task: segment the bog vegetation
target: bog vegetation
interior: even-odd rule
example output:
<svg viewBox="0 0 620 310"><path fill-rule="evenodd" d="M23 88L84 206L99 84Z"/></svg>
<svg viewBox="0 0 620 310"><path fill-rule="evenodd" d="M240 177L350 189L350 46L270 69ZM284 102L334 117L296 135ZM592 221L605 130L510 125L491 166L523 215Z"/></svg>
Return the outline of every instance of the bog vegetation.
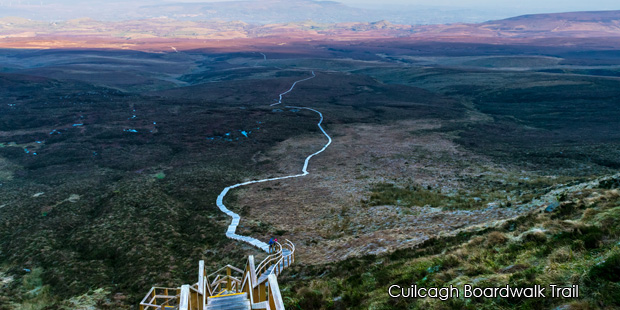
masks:
<svg viewBox="0 0 620 310"><path fill-rule="evenodd" d="M291 272L284 289L287 303L293 309L501 309L547 309L564 305L569 309L610 309L620 306L620 193L615 182L604 184L597 188L566 192L560 199L560 205L552 212L547 212L542 209L530 215L504 222L496 227L470 232L464 232L452 237L433 238L413 249L403 249L387 255L361 257L323 266L305 267L295 266L296 272ZM579 299L525 298L461 298L444 301L429 299L390 299L386 289L393 284L408 287L413 284L425 287L440 287L452 285L462 288L465 283L481 287L498 287L508 285L515 287L547 286L553 284L560 286L580 285Z"/></svg>

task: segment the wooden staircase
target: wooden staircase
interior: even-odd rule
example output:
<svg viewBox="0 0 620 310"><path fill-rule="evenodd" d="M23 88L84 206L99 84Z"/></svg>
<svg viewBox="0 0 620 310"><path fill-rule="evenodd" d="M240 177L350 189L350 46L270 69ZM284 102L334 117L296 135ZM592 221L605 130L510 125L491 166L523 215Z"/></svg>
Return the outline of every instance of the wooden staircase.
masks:
<svg viewBox="0 0 620 310"><path fill-rule="evenodd" d="M187 284L177 288L171 288L153 287L140 303L140 310L241 310L252 309L281 310L285 309L277 280L277 276L295 261L295 245L287 239L284 245L276 242L269 250L269 254L256 268L253 255L249 256L246 265L243 270L230 265L225 266L207 276L203 261L199 262L198 282L191 286Z"/></svg>

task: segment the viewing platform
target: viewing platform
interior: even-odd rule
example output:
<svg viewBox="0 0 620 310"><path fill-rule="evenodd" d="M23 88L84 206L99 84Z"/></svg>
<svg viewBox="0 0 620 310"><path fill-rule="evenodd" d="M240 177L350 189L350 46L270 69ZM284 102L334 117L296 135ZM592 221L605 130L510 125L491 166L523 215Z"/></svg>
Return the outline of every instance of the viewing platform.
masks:
<svg viewBox="0 0 620 310"><path fill-rule="evenodd" d="M203 259L199 261L198 276L198 281L192 285L186 284L176 288L153 287L140 303L140 310L225 310L244 310L255 309L278 310L285 309L276 277L295 261L295 245L287 239L283 244L276 242L269 249L269 255L257 266L255 265L254 256L250 255L243 270L230 265L225 266L207 276Z"/></svg>

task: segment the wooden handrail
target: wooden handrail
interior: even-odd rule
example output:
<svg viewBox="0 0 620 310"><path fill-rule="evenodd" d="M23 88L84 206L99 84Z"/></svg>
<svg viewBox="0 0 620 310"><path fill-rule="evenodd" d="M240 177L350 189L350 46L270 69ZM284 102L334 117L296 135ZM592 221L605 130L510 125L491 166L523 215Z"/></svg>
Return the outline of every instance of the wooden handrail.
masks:
<svg viewBox="0 0 620 310"><path fill-rule="evenodd" d="M254 264L254 256L248 256L248 262L243 271L229 264L206 276L205 261L199 261L198 282L190 286L186 284L179 288L152 287L140 303L140 310L164 310L170 307L181 310L205 310L207 297L229 292L246 293L254 309L277 310L283 310L284 306L276 278L281 272L295 261L295 246L289 239L281 244L276 242L270 250L271 252L256 268ZM240 274L240 277L232 276L232 272ZM270 274L265 274L268 269ZM227 274L221 274L224 270Z"/></svg>
<svg viewBox="0 0 620 310"><path fill-rule="evenodd" d="M268 256L260 263L256 270L259 277L264 273L265 269L269 268L269 267L274 264L271 263L275 261L277 262L281 259L282 253L282 245L278 242L276 242L274 246L276 252L275 253Z"/></svg>
<svg viewBox="0 0 620 310"><path fill-rule="evenodd" d="M143 310L158 309L162 309L166 306L173 306L177 304L179 299L179 288L152 287L148 294L146 295L140 303L140 309Z"/></svg>
<svg viewBox="0 0 620 310"><path fill-rule="evenodd" d="M283 254L283 250L282 250L277 254L279 254L279 258L276 263L274 268L271 270L269 274L279 275L284 268L290 266L290 265L294 260L295 245L289 240L286 240L285 245L288 246L290 253L285 256ZM259 270L262 276L262 270ZM289 264L285 264L285 260L287 263Z"/></svg>
<svg viewBox="0 0 620 310"><path fill-rule="evenodd" d="M257 270L261 270L265 265L269 263L272 259L273 258L281 254L282 250L282 247L280 243L279 242L275 242L275 244L273 247L274 251L263 260L259 265L257 269ZM271 252L271 247L270 250Z"/></svg>
<svg viewBox="0 0 620 310"><path fill-rule="evenodd" d="M233 277L226 276L224 277L223 277L219 280L218 281L213 283L212 285L215 286L220 285L218 284L226 283L230 280L231 280L237 283L241 283L241 280L237 278Z"/></svg>
<svg viewBox="0 0 620 310"><path fill-rule="evenodd" d="M238 273L243 274L243 271L240 269L231 265L227 265L223 267L212 273L207 277L210 277L216 275L220 272L229 268L233 271L236 271Z"/></svg>

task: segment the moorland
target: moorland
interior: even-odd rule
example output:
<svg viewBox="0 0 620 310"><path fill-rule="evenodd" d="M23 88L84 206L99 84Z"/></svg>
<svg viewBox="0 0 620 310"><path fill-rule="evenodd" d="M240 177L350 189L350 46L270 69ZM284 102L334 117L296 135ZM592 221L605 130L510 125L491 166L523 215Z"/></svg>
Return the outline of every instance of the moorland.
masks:
<svg viewBox="0 0 620 310"><path fill-rule="evenodd" d="M341 40L305 40L308 33L237 39L222 42L181 39L145 41L112 50L119 39L110 39L109 46L95 46L103 40L49 34L31 40L6 38L0 45L0 175L0 309L133 309L151 286L172 286L193 281L196 262L202 258L213 270L227 263L239 266L254 249L223 237L230 220L214 204L222 188L243 181L298 173L306 155L319 149L325 142L316 125L316 113L283 107L269 107L293 82L317 74L285 97L287 104L316 108L325 115L325 127L335 142L312 161L308 177L250 186L230 193L225 204L244 217L239 232L264 240L274 236L293 240L298 247L298 264L285 272L280 284L288 307L306 309L514 308L544 309L562 306L580 309L619 307L617 262L620 254L618 223L620 148L620 55L609 31L600 37L515 35L510 37L445 35L440 39L383 35L378 39L371 28ZM390 299L385 290L390 283L443 285L473 282L492 285L541 283L580 284L584 292L579 300L461 299L448 302ZM40 42L61 42L55 49L41 49ZM84 42L94 42L92 48L76 48Z"/></svg>

